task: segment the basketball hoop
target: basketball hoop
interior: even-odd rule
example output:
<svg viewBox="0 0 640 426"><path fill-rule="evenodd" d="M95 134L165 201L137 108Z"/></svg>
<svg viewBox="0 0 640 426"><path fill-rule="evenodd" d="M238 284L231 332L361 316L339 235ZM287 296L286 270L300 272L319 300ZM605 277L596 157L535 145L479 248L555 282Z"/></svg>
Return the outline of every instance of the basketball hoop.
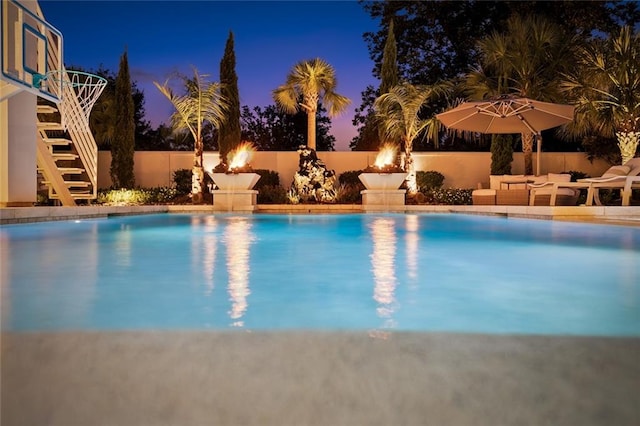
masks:
<svg viewBox="0 0 640 426"><path fill-rule="evenodd" d="M83 112L85 118L88 123L90 113L95 103L103 91L107 84L107 80L100 76L80 71L62 70L54 70L47 73L43 79L42 84L46 84L55 91L61 87L63 88L63 92L68 92L70 88L73 92ZM69 93L54 93L61 99L65 96L69 96ZM47 84L51 81L58 83L56 84Z"/></svg>

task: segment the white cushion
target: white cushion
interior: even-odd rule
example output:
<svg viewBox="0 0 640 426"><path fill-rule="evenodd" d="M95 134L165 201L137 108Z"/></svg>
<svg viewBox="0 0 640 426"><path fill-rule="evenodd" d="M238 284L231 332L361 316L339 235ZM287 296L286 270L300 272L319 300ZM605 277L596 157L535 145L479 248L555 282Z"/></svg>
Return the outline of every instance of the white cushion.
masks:
<svg viewBox="0 0 640 426"><path fill-rule="evenodd" d="M524 179L525 181L525 175L503 175L502 182L522 182Z"/></svg>
<svg viewBox="0 0 640 426"><path fill-rule="evenodd" d="M549 173L548 176L548 181L551 182L570 182L571 180L571 175L569 174L565 174Z"/></svg>
<svg viewBox="0 0 640 426"><path fill-rule="evenodd" d="M538 195L549 195L552 193L553 187L551 186L547 186L549 187L544 187L535 189L535 194ZM571 196L575 195L575 191L573 189L569 188L558 188L557 192L555 193L558 195L564 195Z"/></svg>
<svg viewBox="0 0 640 426"><path fill-rule="evenodd" d="M543 175L534 178L533 183L534 185L538 185L540 184L545 183L548 181L548 177L547 175Z"/></svg>
<svg viewBox="0 0 640 426"><path fill-rule="evenodd" d="M624 165L630 167L628 168L633 169L639 167L640 167L640 157L635 157L626 162Z"/></svg>
<svg viewBox="0 0 640 426"><path fill-rule="evenodd" d="M629 166L625 165L620 165L616 166L612 166L601 176L606 178L618 176L626 176L629 172L631 169Z"/></svg>

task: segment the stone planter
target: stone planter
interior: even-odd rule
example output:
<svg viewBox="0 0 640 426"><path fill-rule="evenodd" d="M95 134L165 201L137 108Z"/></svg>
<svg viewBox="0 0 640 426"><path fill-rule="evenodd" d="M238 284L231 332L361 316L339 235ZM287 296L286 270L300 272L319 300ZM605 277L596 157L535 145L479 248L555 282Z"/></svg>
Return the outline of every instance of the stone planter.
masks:
<svg viewBox="0 0 640 426"><path fill-rule="evenodd" d="M362 191L361 190L363 207L367 210L388 209L393 209L394 206L405 206L405 196L406 190L402 189L398 189L407 177L408 173L361 173L358 177L367 189Z"/></svg>
<svg viewBox="0 0 640 426"><path fill-rule="evenodd" d="M213 199L213 205L216 210L229 211L254 211L256 208L258 191L252 189L261 177L256 173L239 173L235 174L219 173L211 173L210 175L215 184L219 189L212 191Z"/></svg>

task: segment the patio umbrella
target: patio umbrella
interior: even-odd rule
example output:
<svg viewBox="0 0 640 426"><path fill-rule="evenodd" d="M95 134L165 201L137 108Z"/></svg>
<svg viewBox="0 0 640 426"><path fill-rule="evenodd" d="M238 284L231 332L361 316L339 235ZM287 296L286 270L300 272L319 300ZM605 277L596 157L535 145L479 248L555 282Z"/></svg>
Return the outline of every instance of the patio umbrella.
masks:
<svg viewBox="0 0 640 426"><path fill-rule="evenodd" d="M438 119L448 128L466 131L494 134L532 133L538 137L536 165L536 173L539 174L540 166L540 135L541 131L565 124L573 120L575 106L543 102L523 97L516 97L508 95L484 101L465 102L450 110L436 115Z"/></svg>

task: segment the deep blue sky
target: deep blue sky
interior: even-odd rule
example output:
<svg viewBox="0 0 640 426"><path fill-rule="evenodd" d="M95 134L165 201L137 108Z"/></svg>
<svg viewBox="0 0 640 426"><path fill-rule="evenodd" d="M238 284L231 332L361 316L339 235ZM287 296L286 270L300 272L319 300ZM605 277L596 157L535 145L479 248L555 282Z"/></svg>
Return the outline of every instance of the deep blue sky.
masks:
<svg viewBox="0 0 640 426"><path fill-rule="evenodd" d="M297 61L319 57L336 68L338 80L337 91L353 100L349 110L333 120L332 133L336 138L336 150L348 150L349 141L357 133L351 122L355 108L360 105L360 94L368 84L379 85L371 73L373 67L362 34L366 31L376 31L378 26L355 0L325 1L227 1L211 0L189 1L101 1L87 0L77 1L39 0L45 19L61 31L64 38L64 60L66 66L79 66L85 69L97 69L100 65L117 72L120 57L126 47L132 77L145 94L146 115L154 127L162 122L167 122L173 108L153 85L153 81L164 82L167 76L176 71L192 75L191 66L219 81L219 65L230 29L234 33L236 60L241 105L264 106L272 104L271 91L285 82L287 73Z"/></svg>

